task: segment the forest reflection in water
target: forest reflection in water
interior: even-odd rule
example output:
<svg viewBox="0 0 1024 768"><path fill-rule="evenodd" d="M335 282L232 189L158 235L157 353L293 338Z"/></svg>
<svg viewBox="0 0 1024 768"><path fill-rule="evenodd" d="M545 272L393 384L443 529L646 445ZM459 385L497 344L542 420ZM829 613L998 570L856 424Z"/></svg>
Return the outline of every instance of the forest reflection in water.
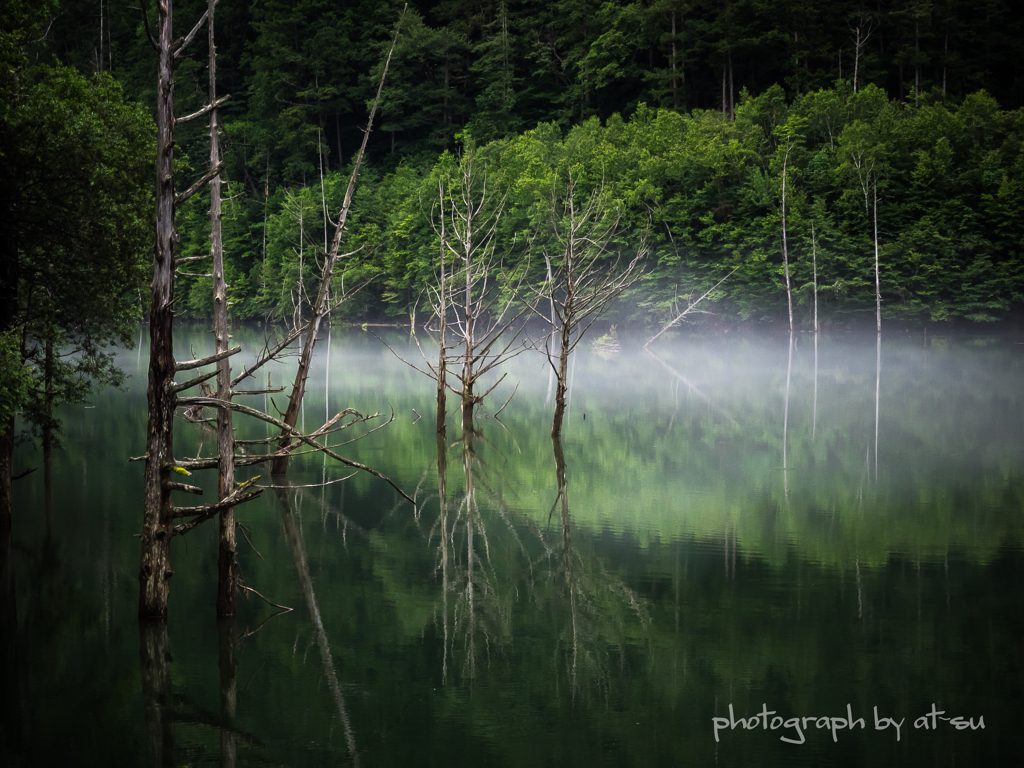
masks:
<svg viewBox="0 0 1024 768"><path fill-rule="evenodd" d="M240 556L246 585L293 611L281 614L253 596L232 622L214 620L216 534L201 528L177 546L169 622L136 624L140 471L124 461L144 435L145 369L138 371L127 393L103 393L91 409L65 413L65 448L54 452L50 485L35 477L21 481L11 554L16 616L3 628L3 764L43 764L73 751L83 764L475 764L737 765L998 764L1020 753L1022 603L1022 347L1011 340L871 336L701 336L657 342L647 354L626 340L577 352L563 442L550 442L550 379L541 359L525 354L506 366L519 391L497 420L492 416L514 387L480 410L475 434L461 435L455 415L440 440L429 417L435 385L398 361L371 336L335 329L316 366L305 409L317 414L344 407L395 414L392 424L343 450L386 474L418 499L415 509L384 484L367 476L316 486L348 474L316 456L294 461L289 483L243 508ZM712 728L713 718L756 716L765 707L782 718L811 717L802 745L784 742L794 729ZM913 727L935 705L949 716L984 717L985 728ZM175 440L183 456L211 450L202 430L182 422ZM864 730L817 729L815 721L847 715L866 722ZM417 347L397 333L388 342L412 360ZM903 719L901 731L877 729L877 717ZM255 347L257 333L241 329L235 337ZM181 333L182 349L204 341ZM134 370L135 351L121 361Z"/></svg>

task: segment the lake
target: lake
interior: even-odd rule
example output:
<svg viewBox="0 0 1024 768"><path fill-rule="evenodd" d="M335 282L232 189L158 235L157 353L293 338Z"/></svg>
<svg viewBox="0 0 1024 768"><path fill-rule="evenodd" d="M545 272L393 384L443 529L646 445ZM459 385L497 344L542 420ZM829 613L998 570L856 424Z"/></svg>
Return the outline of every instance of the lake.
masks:
<svg viewBox="0 0 1024 768"><path fill-rule="evenodd" d="M994 766L1019 762L1024 734L1024 344L1019 336L937 336L914 333L809 335L680 332L643 351L641 338L595 348L586 339L571 360L562 485L550 436L555 386L543 357L529 350L505 364L506 378L481 406L474 439L462 440L455 397L449 398L447 442L439 451L433 421L435 384L395 356L424 367L409 333L387 329L388 350L370 331L335 328L319 345L301 421L309 431L346 406L394 420L373 433L363 424L333 435L332 445L369 433L337 450L386 474L418 501L414 507L378 478L352 472L316 454L292 460L288 482L238 509L243 583L288 613L247 592L233 621L216 620L216 525L205 525L174 542L169 620L141 628L136 618L143 465L126 460L144 452L147 347L117 355L130 376L125 391L101 391L87 407L63 408L64 447L54 453L49 494L41 470L15 483L14 554L18 630L3 637L0 765L169 765ZM214 433L181 419L174 440L178 458L213 455ZM200 328L177 331L178 359L209 354L213 337ZM260 329L239 328L235 370L262 345ZM287 400L282 394L238 399L273 411ZM237 416L238 436L256 439L272 433ZM292 360L269 368L273 387L293 377ZM41 464L40 452L22 448L14 471ZM216 472L196 472L189 481L214 493Z"/></svg>

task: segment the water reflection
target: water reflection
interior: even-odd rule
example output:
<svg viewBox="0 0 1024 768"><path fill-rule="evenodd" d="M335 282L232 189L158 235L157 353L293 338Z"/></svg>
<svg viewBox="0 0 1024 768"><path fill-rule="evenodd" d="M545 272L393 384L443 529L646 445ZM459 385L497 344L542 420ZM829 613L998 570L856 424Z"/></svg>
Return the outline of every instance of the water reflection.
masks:
<svg viewBox="0 0 1024 768"><path fill-rule="evenodd" d="M140 639L139 662L142 686L142 697L146 730L146 751L147 765L156 768L172 765L174 700L171 679L171 660L169 632L166 620L140 621L139 631Z"/></svg>
<svg viewBox="0 0 1024 768"><path fill-rule="evenodd" d="M435 388L357 334L324 349L310 394L311 414L326 411L328 394L370 413L388 400L399 417L385 429L353 445L352 458L377 467L418 498L415 513L385 483L364 475L327 486L321 456L296 459L288 488L255 503L240 520L262 560L245 544L239 554L248 579L276 602L306 607L259 625L269 611L255 600L240 603L239 624L215 624L210 610L215 537L195 536L181 552L170 629L139 629L134 620L138 479L109 446L130 446L141 432L137 412L145 389L114 395L68 421L66 449L54 451L49 492L39 476L21 489L17 537L4 547L17 578L16 613L0 631L0 763L45 765L60 757L56 744L74 743L96 763L172 764L477 764L656 765L1013 765L1022 747L1015 720L1022 694L1019 619L1024 586L1019 520L1024 505L1022 356L1014 345L980 345L886 332L883 378L880 339L820 337L813 347L782 335L753 340L712 337L660 344L654 357L623 339L619 355L608 360L579 348L571 413L561 443L550 442L544 362L517 357L508 375L521 386L497 423L484 413L473 432L446 444L427 415L435 405ZM737 716L771 708L788 717L852 712L870 723L865 733L807 733L807 743L794 748L767 731L727 730L716 744L710 724L732 704ZM926 731L911 726L934 703L952 713L985 717L985 731ZM870 728L873 706L884 716L905 717L903 738ZM179 439L187 455L198 454L203 435L189 426Z"/></svg>
<svg viewBox="0 0 1024 768"><path fill-rule="evenodd" d="M324 672L342 724L350 758L357 767L359 763L359 755L344 699L335 669L331 650L314 589L302 535L296 521L287 487L274 487L275 495L280 508L284 531L295 565L313 624L317 644L320 654Z"/></svg>

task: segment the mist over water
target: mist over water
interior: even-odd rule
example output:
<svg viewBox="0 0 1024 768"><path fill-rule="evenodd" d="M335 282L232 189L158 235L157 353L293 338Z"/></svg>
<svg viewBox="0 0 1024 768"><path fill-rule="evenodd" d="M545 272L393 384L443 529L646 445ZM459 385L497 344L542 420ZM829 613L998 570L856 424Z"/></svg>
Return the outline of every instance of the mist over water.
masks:
<svg viewBox="0 0 1024 768"><path fill-rule="evenodd" d="M144 764L157 752L176 764L539 765L992 765L1013 763L1021 749L1024 462L1024 346L1014 338L927 337L922 334L814 335L666 334L645 352L642 339L584 341L572 359L562 464L549 440L555 393L546 361L534 350L515 357L478 412L479 436L463 441L455 399L450 398L447 443L439 452L433 420L435 384L395 356L424 368L418 347L405 331L385 334L391 351L369 332L336 328L319 345L301 420L309 432L343 407L395 418L389 425L338 451L387 475L418 500L415 509L384 483L364 474L323 486L352 472L314 454L292 461L288 489L269 490L237 511L251 546L239 537L244 584L294 611L280 615L256 597L242 600L233 638L236 711L224 715L223 641L215 619L216 531L205 525L174 544L169 636L170 717L162 731L149 727L136 610L143 465L125 461L144 450L147 349L122 352L121 364L132 374L126 392L103 391L89 407L64 410L64 450L55 452L51 506L39 471L16 484L15 553L18 631L8 642L0 747L3 765L44 764L72 754L81 764ZM174 436L177 457L212 456L215 435L182 420ZM176 333L179 359L209 349L210 335L185 329ZM244 327L233 338L254 355L263 337ZM291 365L271 366L271 385L291 384ZM238 420L238 437L268 437L267 429ZM272 414L287 393L252 396ZM197 473L188 481L214 492L216 473ZM431 360L437 344L421 332L419 342ZM350 439L367 424L338 433L332 444Z"/></svg>

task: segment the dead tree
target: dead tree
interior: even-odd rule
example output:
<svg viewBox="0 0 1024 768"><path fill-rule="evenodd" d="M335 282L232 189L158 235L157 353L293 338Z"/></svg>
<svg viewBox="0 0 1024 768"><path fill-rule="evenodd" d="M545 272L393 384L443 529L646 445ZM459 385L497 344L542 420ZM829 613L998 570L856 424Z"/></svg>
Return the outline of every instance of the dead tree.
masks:
<svg viewBox="0 0 1024 768"><path fill-rule="evenodd" d="M866 17L862 15L857 18L856 26L850 26L855 50L855 61L853 81L853 92L857 94L858 88L858 80L860 61L864 50L870 38L878 26L877 20L871 17Z"/></svg>
<svg viewBox="0 0 1024 768"><path fill-rule="evenodd" d="M234 387L277 356L300 334L297 330L275 345L268 344L256 360L232 380L222 367L176 384L174 374L215 364L241 351L240 347L227 349L226 314L217 334L217 345L225 348L208 357L177 363L172 353L175 256L174 209L219 175L223 165L218 161L184 193L175 194L173 167L174 126L178 123L206 115L229 97L219 97L196 113L176 120L174 116L173 75L174 63L211 14L213 2L202 19L182 41L172 44L172 0L161 0L157 40L151 40L158 53L157 221L150 317L151 348L147 397L148 404L147 451L139 460L145 460L145 497L141 540L139 618L161 618L166 617L171 575L170 546L172 537L185 534L221 512L258 496L262 489L255 485L256 477L243 483L221 484L218 502L190 507L176 507L172 502L172 491L203 494L200 488L175 481L173 474L189 474L189 469L207 469L260 464L288 455L299 445L324 452L346 465L362 469L390 482L380 473L337 454L326 445L328 434L374 417L364 417L350 409L343 410L312 434L304 435L269 415L231 401L232 394L258 394L265 390L234 391ZM183 462L173 456L173 419L177 406L213 407L225 412L240 412L276 426L282 433L300 441L263 455L237 456L230 428L226 430L228 461L224 456ZM178 393L215 377L219 377L218 397L179 397ZM237 587L232 550L229 554L231 576L227 585ZM214 117L211 134L217 131ZM221 471L222 480L231 474ZM412 499L395 487L407 500Z"/></svg>
<svg viewBox="0 0 1024 768"><path fill-rule="evenodd" d="M318 291L309 321L296 375L283 421L287 426L280 435L279 449L286 449L291 443L289 432L297 422L320 324L329 310L328 299L331 281L339 255L340 243L350 209L359 172L373 124L381 94L404 14L403 9L383 70L360 148L357 154L333 237L326 254ZM277 475L286 473L288 464L288 453L284 452L272 465L272 474Z"/></svg>
<svg viewBox="0 0 1024 768"><path fill-rule="evenodd" d="M690 302L685 310L677 316L644 344L645 349L650 346L653 342L668 330L674 326L687 315L693 312L700 312L696 309L700 303L709 296L739 268L736 267L703 294L695 301Z"/></svg>
<svg viewBox="0 0 1024 768"><path fill-rule="evenodd" d="M474 410L504 377L481 393L478 388L481 379L527 348L520 340L522 325L518 322L529 309L520 299L520 281L504 280L502 265L495 255L495 234L504 209L504 201L490 188L487 172L476 165L474 149L469 148L462 157L457 170L449 180L440 180L438 204L433 209L432 222L440 240L440 270L437 286L430 293L433 314L439 318L441 331L437 365L432 364L421 351L427 369L416 368L438 383L438 431L444 430L445 388L460 397L463 433L474 432Z"/></svg>
<svg viewBox="0 0 1024 768"><path fill-rule="evenodd" d="M603 185L588 195L580 191L577 177L570 171L561 187L557 182L552 191L551 208L551 225L556 249L556 272L544 287L553 307L553 319L537 313L553 326L544 343L545 355L557 378L555 410L551 437L560 439L565 410L568 381L568 358L590 327L617 297L638 279L638 264L647 252L646 238L642 239L631 258L624 263L619 252L612 247L612 240L618 229L621 213L612 203ZM557 352L551 348L552 337L558 340Z"/></svg>
<svg viewBox="0 0 1024 768"><path fill-rule="evenodd" d="M788 309L789 329L792 334L794 328L792 294L787 234L786 209L787 175L788 158L790 153L791 147L790 137L787 137L787 144L783 162L782 177L781 218L782 240Z"/></svg>
<svg viewBox="0 0 1024 768"><path fill-rule="evenodd" d="M175 118L173 64L200 28L205 18L178 44L172 38L172 0L160 0L157 39L153 42L158 54L157 127L156 240L154 256L154 277L151 285L149 381L147 391L148 414L144 513L143 517L139 617L162 617L166 615L170 579L173 574L170 565L170 545L174 517L171 490L196 491L173 480L173 420L177 399L173 378L176 371L188 370L199 365L176 366L172 352L175 251L174 208L193 194L219 172L219 167L213 168L184 194L176 195L174 187L173 156Z"/></svg>
<svg viewBox="0 0 1024 768"><path fill-rule="evenodd" d="M224 273L221 219L221 178L219 173L210 181L210 208L212 271L213 276L215 353L228 351L228 327L226 285ZM235 615L238 586L234 506L222 509L219 516L219 535L217 616L231 616ZM230 497L234 489L234 437L231 410L218 408L217 418L218 474L218 499L222 501ZM208 0L209 103L216 106L216 50L214 36L214 13L216 0ZM217 362L217 398L227 401L231 399L230 362L226 356ZM218 111L215 106L210 113L210 169L220 166Z"/></svg>

